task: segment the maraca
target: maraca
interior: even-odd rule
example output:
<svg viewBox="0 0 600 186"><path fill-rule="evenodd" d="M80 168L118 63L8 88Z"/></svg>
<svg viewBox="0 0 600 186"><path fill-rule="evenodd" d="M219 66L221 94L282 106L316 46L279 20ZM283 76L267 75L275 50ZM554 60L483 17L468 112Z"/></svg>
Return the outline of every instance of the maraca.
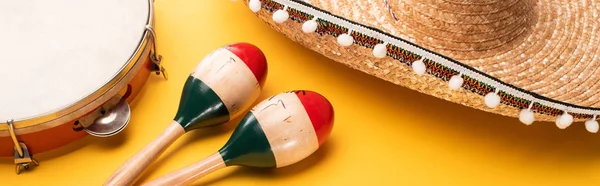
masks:
<svg viewBox="0 0 600 186"><path fill-rule="evenodd" d="M260 49L249 43L237 43L220 48L214 51L201 61L187 79L183 88L177 113L172 123L155 139L126 162L109 177L104 185L131 185L140 177L153 160L161 154L177 139L185 133L194 129L223 124L239 116L255 102L261 91L267 72L266 58Z"/></svg>
<svg viewBox="0 0 600 186"><path fill-rule="evenodd" d="M333 108L328 100L316 92L302 90L282 93L263 101L254 107L243 119L236 128L229 140L218 152L201 161L142 185L148 186L163 185L187 185L208 174L222 168L234 165L256 167L282 167L290 165L302 160L317 150L329 136L333 126L334 116Z"/></svg>

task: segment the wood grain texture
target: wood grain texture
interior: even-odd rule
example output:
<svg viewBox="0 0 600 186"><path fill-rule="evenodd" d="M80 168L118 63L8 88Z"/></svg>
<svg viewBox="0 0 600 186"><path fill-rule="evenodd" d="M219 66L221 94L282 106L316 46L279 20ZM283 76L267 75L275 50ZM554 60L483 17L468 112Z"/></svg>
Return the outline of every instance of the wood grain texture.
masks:
<svg viewBox="0 0 600 186"><path fill-rule="evenodd" d="M309 117L300 101L294 92L289 93L281 93L262 102L255 106L252 111L260 124L269 142L276 161L277 167L283 167L297 162L307 157L318 149L319 145L317 137Z"/></svg>
<svg viewBox="0 0 600 186"><path fill-rule="evenodd" d="M241 115L243 111L250 107L260 94L260 86L253 73L240 58L227 49L221 48L216 50L203 59L200 63L194 70L191 75L201 80L211 88L221 99L228 109L231 118L235 118Z"/></svg>
<svg viewBox="0 0 600 186"><path fill-rule="evenodd" d="M104 184L106 186L117 186L132 185L145 171L147 167L175 141L182 135L185 133L183 127L177 122L173 121L160 135L139 152L133 156L111 175Z"/></svg>
<svg viewBox="0 0 600 186"><path fill-rule="evenodd" d="M144 186L163 186L168 185L170 186L189 185L201 178L209 174L222 168L226 167L225 163L219 152L217 152L203 160L191 165L176 171L168 174L146 183L142 184Z"/></svg>

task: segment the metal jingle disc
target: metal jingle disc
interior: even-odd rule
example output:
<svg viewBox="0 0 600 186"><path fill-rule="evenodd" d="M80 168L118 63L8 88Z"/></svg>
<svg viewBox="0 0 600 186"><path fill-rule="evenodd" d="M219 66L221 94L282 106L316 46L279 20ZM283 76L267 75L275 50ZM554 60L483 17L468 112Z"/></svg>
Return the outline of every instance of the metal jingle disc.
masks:
<svg viewBox="0 0 600 186"><path fill-rule="evenodd" d="M98 137L108 137L116 134L122 131L128 124L130 120L131 116L131 110L129 104L124 100L126 99L121 99L115 106L115 107L109 110L103 115L95 119L93 123L89 126L84 129L88 134Z"/></svg>

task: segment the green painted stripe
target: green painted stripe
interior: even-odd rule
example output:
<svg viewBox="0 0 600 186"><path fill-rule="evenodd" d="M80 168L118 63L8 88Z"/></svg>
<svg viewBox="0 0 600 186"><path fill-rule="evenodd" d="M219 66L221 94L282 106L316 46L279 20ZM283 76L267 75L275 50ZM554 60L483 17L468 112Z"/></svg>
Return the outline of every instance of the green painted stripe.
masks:
<svg viewBox="0 0 600 186"><path fill-rule="evenodd" d="M276 161L269 142L262 129L258 121L252 112L249 112L240 122L234 131L228 142L219 151L227 166L238 165L256 167L276 167Z"/></svg>
<svg viewBox="0 0 600 186"><path fill-rule="evenodd" d="M225 105L216 93L207 85L199 79L192 76L189 76L184 86L182 93L178 110L174 120L182 125L186 132L192 130L200 128L222 124L230 120L229 112Z"/></svg>

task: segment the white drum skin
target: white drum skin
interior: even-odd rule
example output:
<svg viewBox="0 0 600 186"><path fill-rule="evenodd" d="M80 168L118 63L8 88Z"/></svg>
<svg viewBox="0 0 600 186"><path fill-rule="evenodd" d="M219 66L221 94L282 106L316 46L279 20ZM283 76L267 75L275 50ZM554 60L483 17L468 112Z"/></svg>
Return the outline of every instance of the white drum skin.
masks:
<svg viewBox="0 0 600 186"><path fill-rule="evenodd" d="M0 121L11 119L17 121L53 112L72 104L84 98L103 86L114 77L132 56L144 34L147 17L149 9L147 0L89 0L85 1L77 0L21 0L17 1L0 1L0 25L4 25L0 32L0 49L3 53L0 65L3 69L4 78L0 79L0 87L11 89L14 91L1 91L0 96Z"/></svg>
<svg viewBox="0 0 600 186"><path fill-rule="evenodd" d="M73 131L73 125L75 121L101 106L105 102L131 86L131 94L126 101L131 102L142 88L148 78L153 66L151 58L153 45L152 36L146 29L147 25L152 25L152 1L148 0L96 0L90 1L68 0L49 1L41 0L25 0L21 1L0 1L0 24L5 25L0 32L0 49L6 54L0 64L4 70L0 85L5 90L0 93L0 156L13 156L13 142L7 131L6 121L13 118L17 138L25 143L33 154L58 148L88 134L83 131Z"/></svg>

